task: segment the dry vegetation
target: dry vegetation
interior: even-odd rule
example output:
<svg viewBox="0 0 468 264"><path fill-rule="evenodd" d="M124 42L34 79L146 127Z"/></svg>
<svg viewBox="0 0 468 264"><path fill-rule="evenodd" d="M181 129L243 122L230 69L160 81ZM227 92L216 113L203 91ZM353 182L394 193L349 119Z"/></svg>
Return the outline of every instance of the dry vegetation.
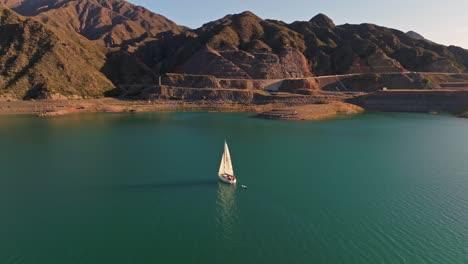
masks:
<svg viewBox="0 0 468 264"><path fill-rule="evenodd" d="M80 45L66 37L62 37L34 19L21 17L11 10L0 7L0 35L5 37L0 38L0 83L4 84L0 89L0 93L6 93L19 98L33 98L44 97L57 93L69 96L73 95L80 96L101 96L107 90L112 89L113 85L99 70L104 62L103 56L99 57L93 50L92 45L86 46Z"/></svg>

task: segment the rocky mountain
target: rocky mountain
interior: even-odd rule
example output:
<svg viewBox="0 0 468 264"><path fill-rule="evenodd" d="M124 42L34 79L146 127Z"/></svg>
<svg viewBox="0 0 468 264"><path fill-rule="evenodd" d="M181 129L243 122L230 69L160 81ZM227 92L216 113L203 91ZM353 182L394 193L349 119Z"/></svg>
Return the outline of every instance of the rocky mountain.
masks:
<svg viewBox="0 0 468 264"><path fill-rule="evenodd" d="M20 97L35 97L56 92L68 95L101 96L111 88L124 84L154 84L162 73L174 73L212 76L222 79L293 79L317 76L355 73L442 72L460 73L468 71L468 51L460 47L439 45L422 39L414 34L370 24L353 25L349 24L337 25L327 16L320 14L307 21L289 23L261 18L251 12L230 15L208 23L197 29L189 29L178 25L164 17L122 0L0 0L2 8L0 24L0 91L9 91ZM242 83L227 81L234 84Z"/></svg>
<svg viewBox="0 0 468 264"><path fill-rule="evenodd" d="M93 47L84 43L80 46L75 42L56 34L41 23L33 19L21 17L11 10L0 6L0 54L0 93L7 94L20 98L40 98L54 96L58 94L69 96L101 96L108 90L112 89L113 85L105 75L101 73L100 69L104 63L105 57Z"/></svg>
<svg viewBox="0 0 468 264"><path fill-rule="evenodd" d="M165 31L172 31L177 32L184 29L168 19L160 15L154 13L143 7L134 5L128 2L121 0L0 0L4 4L20 14L26 16L36 16L43 22L54 27L60 27L68 31L75 31L87 38L109 46L117 46L140 41L146 38Z"/></svg>
<svg viewBox="0 0 468 264"><path fill-rule="evenodd" d="M152 43L139 49L136 54L157 71L164 71L195 74L206 74L226 78L270 79L304 77L312 76L306 58L303 54L304 44L300 35L278 22L263 20L248 11L238 15L231 15L217 21L211 22L196 30L179 35L171 36ZM159 51L152 58L146 56L155 50Z"/></svg>
<svg viewBox="0 0 468 264"><path fill-rule="evenodd" d="M376 73L413 71L446 72L466 72L468 65L463 58L468 54L465 50L447 47L412 37L400 31L371 24L352 25L348 24L336 26L328 16L320 14L307 21L300 21L289 24L279 21L262 19L249 11L235 15L229 15L219 20L208 23L198 29L180 34L168 34L163 38L148 42L137 50L135 55L156 72L171 72L212 75L222 78L244 78L263 79L307 77L313 75L328 75L354 73Z"/></svg>

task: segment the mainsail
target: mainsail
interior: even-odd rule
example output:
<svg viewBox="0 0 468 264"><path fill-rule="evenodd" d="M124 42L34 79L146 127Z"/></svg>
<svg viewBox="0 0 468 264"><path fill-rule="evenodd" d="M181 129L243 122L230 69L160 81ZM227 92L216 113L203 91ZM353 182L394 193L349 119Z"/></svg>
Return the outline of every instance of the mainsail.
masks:
<svg viewBox="0 0 468 264"><path fill-rule="evenodd" d="M234 176L234 175L231 158L228 146L226 142L225 143L224 148L224 152L222 156L221 163L219 171L219 174L220 176L225 174L229 175Z"/></svg>

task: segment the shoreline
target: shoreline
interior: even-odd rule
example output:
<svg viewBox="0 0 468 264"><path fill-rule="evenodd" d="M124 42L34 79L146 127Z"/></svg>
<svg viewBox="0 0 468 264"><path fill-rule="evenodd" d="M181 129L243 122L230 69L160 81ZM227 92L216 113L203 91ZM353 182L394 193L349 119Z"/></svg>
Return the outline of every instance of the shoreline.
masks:
<svg viewBox="0 0 468 264"><path fill-rule="evenodd" d="M0 115L34 115L46 117L47 116L58 116L79 113L130 113L153 112L201 111L204 112L257 112L269 110L270 105L250 105L235 103L219 103L189 102L162 100L147 101L141 100L125 100L113 98L101 98L99 99L59 100L31 100L27 101L17 100L0 101Z"/></svg>
<svg viewBox="0 0 468 264"><path fill-rule="evenodd" d="M248 102L244 103L228 101L196 100L187 101L181 100L157 99L151 100L115 98L73 99L55 99L23 100L0 97L0 116L11 115L35 115L41 117L46 117L85 113L129 113L162 112L244 112L257 113L256 118L283 120L307 121L328 119L340 116L358 114L368 111L389 112L449 113L454 116L468 118L468 91L434 90L402 90L395 90L374 92L347 98L342 95L333 97L328 94L320 94L312 96L305 96L287 100L275 98L259 103Z"/></svg>
<svg viewBox="0 0 468 264"><path fill-rule="evenodd" d="M240 113L245 112L257 113L256 118L282 120L308 121L333 118L340 115L364 113L364 109L358 106L336 101L318 104L287 104L283 103L251 104L246 104L227 102L201 102L197 101L193 102L162 100L147 101L141 100L127 100L112 98L102 98L100 99L60 100L34 100L26 101L16 100L0 101L0 116L13 115L35 115L39 117L47 117L60 116L83 113L136 113L159 112L236 112ZM298 114L291 118L284 118L284 116L273 114L277 111L296 111Z"/></svg>

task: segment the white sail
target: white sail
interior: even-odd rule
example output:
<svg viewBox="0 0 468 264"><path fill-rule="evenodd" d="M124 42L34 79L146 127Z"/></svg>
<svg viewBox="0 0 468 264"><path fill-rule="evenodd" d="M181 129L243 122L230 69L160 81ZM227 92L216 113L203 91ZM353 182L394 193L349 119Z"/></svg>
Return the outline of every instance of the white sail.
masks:
<svg viewBox="0 0 468 264"><path fill-rule="evenodd" d="M225 157L224 153L223 153L221 161L221 165L220 166L218 175L220 176L224 174L225 174Z"/></svg>
<svg viewBox="0 0 468 264"><path fill-rule="evenodd" d="M221 163L219 171L219 175L227 174L228 175L234 176L234 175L231 158L228 146L226 142L225 143L224 148L224 152L222 156Z"/></svg>

